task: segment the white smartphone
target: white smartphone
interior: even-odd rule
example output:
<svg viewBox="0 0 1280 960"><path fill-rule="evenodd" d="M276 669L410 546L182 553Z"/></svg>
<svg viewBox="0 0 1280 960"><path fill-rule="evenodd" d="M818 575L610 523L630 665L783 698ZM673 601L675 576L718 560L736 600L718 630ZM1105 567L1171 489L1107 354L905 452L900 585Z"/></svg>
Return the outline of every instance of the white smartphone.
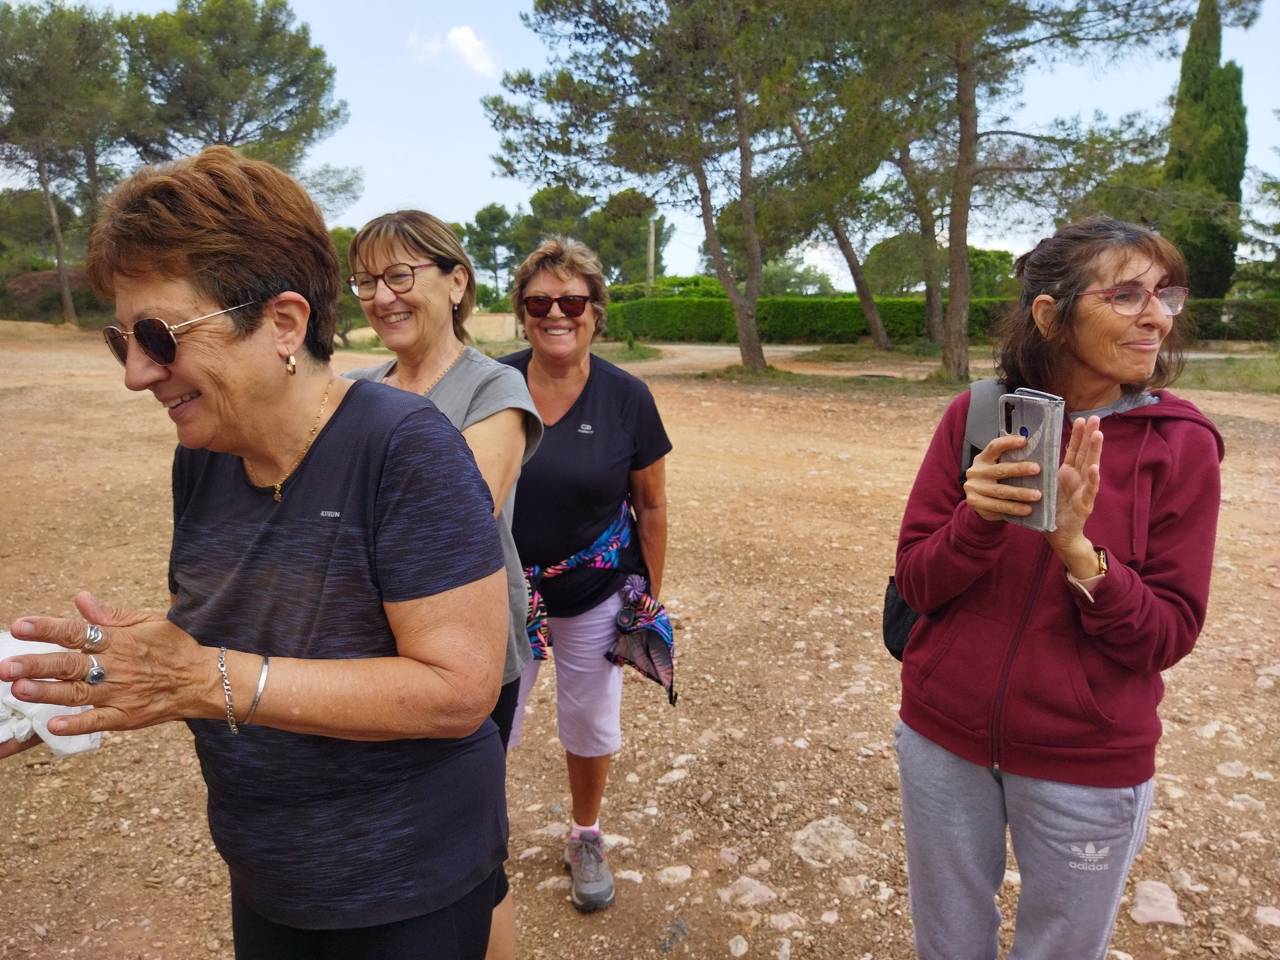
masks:
<svg viewBox="0 0 1280 960"><path fill-rule="evenodd" d="M1009 517L1009 521L1039 531L1053 531L1056 527L1057 474L1061 456L1062 431L1065 412L1065 401L1059 396L1026 388L1020 388L999 398L997 435L1020 435L1028 441L1023 447L1006 453L1001 458L1002 462L1034 461L1041 467L1039 473L1032 476L1010 478L999 482L1014 486L1039 490L1042 498L1031 505L1031 513L1024 517Z"/></svg>

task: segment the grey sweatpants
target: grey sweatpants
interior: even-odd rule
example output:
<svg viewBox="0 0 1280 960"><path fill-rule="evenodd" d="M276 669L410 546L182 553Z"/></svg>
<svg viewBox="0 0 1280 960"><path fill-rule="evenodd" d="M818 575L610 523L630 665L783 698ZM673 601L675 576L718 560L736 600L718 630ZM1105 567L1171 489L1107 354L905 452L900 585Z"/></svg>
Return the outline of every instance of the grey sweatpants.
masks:
<svg viewBox="0 0 1280 960"><path fill-rule="evenodd" d="M1009 960L1100 960L1105 956L1128 872L1145 839L1147 818L1153 796L1153 780L1128 788L1087 787L1024 777L972 764L899 723L896 732L908 865L910 905L919 960L994 960L999 956L998 931L1001 918L994 899L1005 873L1007 827L1021 876L1014 941Z"/></svg>

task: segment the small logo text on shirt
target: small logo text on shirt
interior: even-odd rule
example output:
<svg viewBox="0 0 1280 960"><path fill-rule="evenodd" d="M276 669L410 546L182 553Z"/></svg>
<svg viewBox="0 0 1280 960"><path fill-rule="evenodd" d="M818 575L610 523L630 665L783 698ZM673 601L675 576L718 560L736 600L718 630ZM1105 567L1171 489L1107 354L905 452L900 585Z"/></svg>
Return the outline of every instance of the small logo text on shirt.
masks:
<svg viewBox="0 0 1280 960"><path fill-rule="evenodd" d="M588 423L581 423L578 428L577 433L585 435L592 435L594 432L593 426Z"/></svg>
<svg viewBox="0 0 1280 960"><path fill-rule="evenodd" d="M320 510L320 516L326 518L338 518L341 516L340 512L331 510Z"/></svg>

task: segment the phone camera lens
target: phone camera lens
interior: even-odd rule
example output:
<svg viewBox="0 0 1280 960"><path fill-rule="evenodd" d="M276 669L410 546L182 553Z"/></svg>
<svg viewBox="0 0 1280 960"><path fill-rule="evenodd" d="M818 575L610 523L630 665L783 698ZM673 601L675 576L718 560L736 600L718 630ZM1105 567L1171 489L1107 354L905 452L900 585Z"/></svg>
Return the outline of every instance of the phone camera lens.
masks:
<svg viewBox="0 0 1280 960"><path fill-rule="evenodd" d="M1019 428L1019 434L1024 438L1029 437L1029 431L1027 427L1023 426Z"/></svg>

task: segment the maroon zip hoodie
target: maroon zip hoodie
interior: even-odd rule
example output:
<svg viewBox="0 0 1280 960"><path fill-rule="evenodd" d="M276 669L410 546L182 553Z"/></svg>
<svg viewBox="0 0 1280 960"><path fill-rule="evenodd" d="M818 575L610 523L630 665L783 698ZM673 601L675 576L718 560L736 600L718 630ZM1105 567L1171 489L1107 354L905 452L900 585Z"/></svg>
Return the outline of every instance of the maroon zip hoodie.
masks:
<svg viewBox="0 0 1280 960"><path fill-rule="evenodd" d="M1190 653L1205 620L1219 503L1222 441L1212 422L1192 404L1166 391L1155 392L1161 402L1104 417L1100 491L1084 534L1108 553L1110 571L1092 591L1093 603L1067 583L1065 568L1041 534L1010 523L986 521L966 505L960 479L960 456L970 395L967 390L951 403L935 433L909 497L897 550L896 577L901 596L921 615L912 630L903 662L901 718L910 728L970 762L1029 777L1100 787L1130 787L1154 776L1154 750L1162 730L1156 711L1164 690L1160 673Z"/></svg>

